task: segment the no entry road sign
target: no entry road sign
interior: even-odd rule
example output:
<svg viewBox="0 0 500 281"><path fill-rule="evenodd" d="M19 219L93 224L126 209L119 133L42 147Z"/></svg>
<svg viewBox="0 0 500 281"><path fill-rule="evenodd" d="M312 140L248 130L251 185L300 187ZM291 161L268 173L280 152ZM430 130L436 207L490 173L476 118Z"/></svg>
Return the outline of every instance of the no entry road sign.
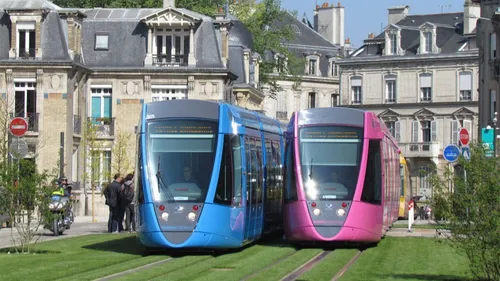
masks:
<svg viewBox="0 0 500 281"><path fill-rule="evenodd" d="M24 136L28 129L28 122L23 118L20 117L16 117L12 119L9 125L9 129L12 135L19 137Z"/></svg>
<svg viewBox="0 0 500 281"><path fill-rule="evenodd" d="M460 142L463 146L467 146L469 143L470 139L470 135L467 129L466 128L462 128L459 133L459 138Z"/></svg>

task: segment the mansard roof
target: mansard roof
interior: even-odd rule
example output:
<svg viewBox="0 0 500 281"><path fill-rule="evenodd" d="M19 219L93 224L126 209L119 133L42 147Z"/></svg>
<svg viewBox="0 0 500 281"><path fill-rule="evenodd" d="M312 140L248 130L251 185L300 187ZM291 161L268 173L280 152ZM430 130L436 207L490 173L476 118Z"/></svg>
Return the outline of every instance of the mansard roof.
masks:
<svg viewBox="0 0 500 281"><path fill-rule="evenodd" d="M405 56L414 56L418 54L418 49L420 46L420 28L426 25L432 25L436 27L436 39L437 47L440 48L440 54L452 54L458 52L463 45L467 42L463 32L464 16L462 11L457 13L430 14L416 15L409 15L393 25L401 29L401 47L405 52ZM379 44L383 48L385 44L385 31L372 38L365 40L362 46L352 53L350 58L357 57L355 58L370 57L381 57L383 52L375 54L368 53L367 45Z"/></svg>
<svg viewBox="0 0 500 281"><path fill-rule="evenodd" d="M196 68L223 68L219 46L220 42L212 18L181 8L168 8L162 9L141 9L137 8L123 9L103 9L99 8L84 11L87 16L83 24L82 33L82 47L85 64L91 67L100 67L113 68L132 67L139 68L144 67L144 60L146 53L148 27L146 23L154 24L160 22L169 25L168 20L175 21L197 22L194 33ZM105 33L109 35L109 51L94 50L95 37L96 33Z"/></svg>
<svg viewBox="0 0 500 281"><path fill-rule="evenodd" d="M319 65L322 76L328 76L329 62L330 58L341 54L341 47L338 45L334 45L312 28L289 13L285 13L283 18L275 23L276 28L286 25L291 27L295 37L289 41L282 40L282 43L286 45L290 51L300 58L302 58L310 52L314 52L320 55ZM267 53L267 59L271 59L272 54Z"/></svg>
<svg viewBox="0 0 500 281"><path fill-rule="evenodd" d="M61 9L61 8L50 1L46 0L0 0L0 12L3 8L3 10L44 10L48 9L49 10L57 10Z"/></svg>

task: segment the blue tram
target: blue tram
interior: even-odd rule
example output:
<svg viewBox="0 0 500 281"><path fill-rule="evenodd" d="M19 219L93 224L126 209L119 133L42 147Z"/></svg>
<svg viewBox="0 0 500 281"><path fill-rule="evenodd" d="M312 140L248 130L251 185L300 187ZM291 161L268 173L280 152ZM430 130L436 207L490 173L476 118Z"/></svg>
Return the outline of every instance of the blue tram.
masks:
<svg viewBox="0 0 500 281"><path fill-rule="evenodd" d="M260 238L263 234L282 229L282 210L284 145L283 134L287 127L274 119L229 104L196 100L173 100L150 103L143 105L141 119L137 130L136 193L138 204L138 231L140 240L147 248L236 248Z"/></svg>

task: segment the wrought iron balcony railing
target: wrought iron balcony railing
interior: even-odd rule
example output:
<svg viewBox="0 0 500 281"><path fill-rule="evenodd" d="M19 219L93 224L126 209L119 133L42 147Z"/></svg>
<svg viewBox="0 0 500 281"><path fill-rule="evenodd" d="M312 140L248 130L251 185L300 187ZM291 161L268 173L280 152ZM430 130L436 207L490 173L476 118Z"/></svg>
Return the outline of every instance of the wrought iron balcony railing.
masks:
<svg viewBox="0 0 500 281"><path fill-rule="evenodd" d="M95 128L95 134L99 137L112 137L114 136L115 118L105 117L90 117L89 116L88 121L94 130Z"/></svg>
<svg viewBox="0 0 500 281"><path fill-rule="evenodd" d="M188 55L180 54L173 55L161 54L156 54L158 55L153 55L153 65L156 66L166 67L167 66L187 66L188 64Z"/></svg>

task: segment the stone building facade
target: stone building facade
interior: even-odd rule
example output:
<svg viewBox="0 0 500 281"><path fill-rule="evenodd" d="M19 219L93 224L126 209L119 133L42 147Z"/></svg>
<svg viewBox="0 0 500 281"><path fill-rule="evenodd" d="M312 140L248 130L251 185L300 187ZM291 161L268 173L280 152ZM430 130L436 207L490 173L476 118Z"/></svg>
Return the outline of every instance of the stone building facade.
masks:
<svg viewBox="0 0 500 281"><path fill-rule="evenodd" d="M375 111L385 123L399 143L402 153L409 162L414 195L420 195L428 199L432 193L429 182L429 173L432 167L437 167L441 171L449 163L442 157L443 149L449 144L459 145L458 133L461 128L468 128L472 139L477 139L478 113L478 54L475 35L475 21L468 20L471 16L479 15L479 6L467 0L464 4L464 12L427 15L408 15L409 6L389 8L388 25L383 32L378 35L371 34L361 47L353 52L351 56L338 62L340 75L340 97L341 105Z"/></svg>
<svg viewBox="0 0 500 281"><path fill-rule="evenodd" d="M230 102L254 110L262 110L264 95L258 85L259 56L240 42L249 36L248 30L237 20L221 13L215 19L184 9L175 7L175 1L165 0L163 8L155 9L73 9L61 8L46 0L17 1L13 0L0 0L0 94L9 114L4 118L6 125L12 116L25 117L29 122L29 133L24 137L29 147L29 153L24 156L35 161L39 169L55 169L58 164L61 132L64 133L64 173L70 181L75 183L75 193L80 203L75 206L77 215L88 214L90 180L87 175L91 165L98 170L98 177L91 178L98 191L114 172L116 159L113 150L119 139L125 136L128 155L133 170L135 154L134 128L138 123L142 104L161 100L176 99L199 99ZM92 130L96 141L90 153L86 151L84 143L89 143L84 133L88 124ZM97 214L105 214L107 210L99 194L96 198Z"/></svg>

